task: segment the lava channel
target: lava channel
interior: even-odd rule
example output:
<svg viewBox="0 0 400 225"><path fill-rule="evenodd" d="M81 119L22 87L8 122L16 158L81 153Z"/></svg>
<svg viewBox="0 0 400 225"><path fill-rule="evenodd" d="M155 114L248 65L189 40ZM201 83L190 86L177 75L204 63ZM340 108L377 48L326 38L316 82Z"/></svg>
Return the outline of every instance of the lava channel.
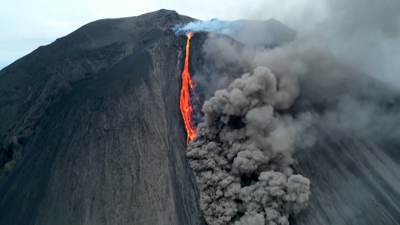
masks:
<svg viewBox="0 0 400 225"><path fill-rule="evenodd" d="M195 129L193 125L192 120L193 108L191 103L190 96L189 88L190 88L195 96L194 91L193 84L189 71L189 54L190 40L193 35L194 34L191 33L187 34L187 40L186 51L185 64L184 69L182 73L182 85L180 101L180 108L183 118L185 125L185 126L187 133L187 144L189 144L189 141L193 139L195 137L196 133ZM195 97L198 99L196 95Z"/></svg>

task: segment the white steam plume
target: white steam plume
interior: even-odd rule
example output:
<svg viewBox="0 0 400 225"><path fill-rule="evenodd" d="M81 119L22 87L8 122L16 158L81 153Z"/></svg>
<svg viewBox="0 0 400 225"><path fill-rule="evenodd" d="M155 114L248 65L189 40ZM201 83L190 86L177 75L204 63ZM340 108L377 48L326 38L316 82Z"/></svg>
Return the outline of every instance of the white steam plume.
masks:
<svg viewBox="0 0 400 225"><path fill-rule="evenodd" d="M279 45L287 41L291 41L297 32L276 20L272 19L265 21L240 20L230 21L224 21L216 19L213 19L209 21L202 21L198 20L185 24L177 24L171 29L178 35L185 35L189 33L204 32L211 32L226 35L248 46L268 46L270 47ZM255 30L257 35L249 35L249 33L254 33Z"/></svg>

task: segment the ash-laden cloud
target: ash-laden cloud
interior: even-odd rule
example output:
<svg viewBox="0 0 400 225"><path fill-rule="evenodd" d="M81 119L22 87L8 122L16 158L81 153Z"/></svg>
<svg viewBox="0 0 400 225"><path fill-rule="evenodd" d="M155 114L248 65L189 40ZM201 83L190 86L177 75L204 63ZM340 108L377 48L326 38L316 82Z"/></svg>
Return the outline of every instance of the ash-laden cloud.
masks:
<svg viewBox="0 0 400 225"><path fill-rule="evenodd" d="M298 174L294 174L291 166L294 162L292 155L296 143L308 138L302 136L311 125L311 114L305 112L294 117L288 114L280 114L276 110L288 109L299 95L299 84L294 77L284 76L279 79L266 67L256 67L252 74L247 73L232 82L227 89L218 90L212 98L204 103L203 110L206 120L197 127L197 135L188 147L187 156L197 179L197 183L201 193L200 206L208 224L226 224L230 222L237 224L289 224L288 219L290 213L297 213L306 207L310 196L310 180ZM313 140L309 140L308 144L313 145Z"/></svg>
<svg viewBox="0 0 400 225"><path fill-rule="evenodd" d="M367 138L376 142L395 141L400 134L400 112L399 108L400 98L399 92L353 68L342 65L330 51L327 42L322 36L299 33L293 41L274 48L265 48L237 47L231 39L223 36L210 34L203 47L204 52L207 58L226 65L238 65L252 70L252 74L246 73L240 78L235 80L225 89L219 90L203 105L204 121L198 125L196 138L189 144L187 154L191 167L195 174L201 195L200 206L208 224L289 224L288 215L298 213L306 207L311 195L310 180L291 170L295 160L292 156L295 152L312 147L319 139L331 136L347 138Z"/></svg>
<svg viewBox="0 0 400 225"><path fill-rule="evenodd" d="M296 162L292 155L297 151L305 151L321 139L334 138L367 139L376 143L394 142L398 144L400 117L400 93L394 87L398 82L398 76L392 76L399 69L390 66L398 54L376 54L376 46L362 40L368 39L378 43L391 43L399 37L398 33L400 17L391 7L398 9L399 3L391 0L382 1L382 4L357 1L349 3L343 0L336 1L325 1L329 10L322 26L315 29L299 30L293 39L275 47L250 45L243 41L244 46L240 46L230 38L211 33L202 47L206 58L220 65L233 65L247 71L252 71L233 81L226 89L218 90L203 106L204 122L199 124L196 137L188 147L187 156L196 176L201 195L200 204L204 215L208 224L288 224L288 216L305 208L311 195L309 179L295 173L291 166ZM256 28L251 32L243 32L241 37L245 40L250 40L257 32ZM391 8L388 13L394 17L378 17L385 11L381 8ZM352 51L349 56L344 55L345 51ZM376 78L387 77L379 82ZM381 81L393 81L388 84ZM389 63L381 62L389 59Z"/></svg>
<svg viewBox="0 0 400 225"><path fill-rule="evenodd" d="M379 141L396 140L400 133L400 129L397 125L400 121L399 105L400 97L399 90L392 86L398 78L394 77L392 83L386 83L374 78L379 75L371 76L362 72L366 68L361 68L359 63L352 64L342 63L342 59L338 59L331 51L330 43L324 36L317 32L299 32L294 40L272 49L263 47L253 48L248 47L238 48L226 37L210 34L203 48L207 58L217 61L221 64L238 65L250 69L260 66L268 67L278 78L278 80L285 79L279 88L283 88L284 84L291 86L290 82L298 81L300 96L288 110L292 113L311 112L312 118L313 130L320 130L319 135L334 133L341 136L366 137ZM384 71L392 69L387 67L380 75L385 76ZM311 131L310 136L316 136Z"/></svg>

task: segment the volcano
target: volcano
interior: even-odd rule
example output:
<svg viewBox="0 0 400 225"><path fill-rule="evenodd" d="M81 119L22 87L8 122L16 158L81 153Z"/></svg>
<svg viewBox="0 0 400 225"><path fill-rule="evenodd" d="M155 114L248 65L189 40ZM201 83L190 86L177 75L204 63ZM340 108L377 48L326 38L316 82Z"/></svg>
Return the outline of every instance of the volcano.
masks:
<svg viewBox="0 0 400 225"><path fill-rule="evenodd" d="M167 10L160 10L136 17L100 20L88 24L46 46L42 46L0 71L0 161L2 168L0 172L0 224L207 224L200 206L200 191L186 155L187 147L187 135L180 109L181 74L184 69L187 39L186 35L177 35L170 29L177 24L187 24L195 19ZM311 194L308 208L289 218L290 224L400 224L399 142L392 139L372 139L367 136L337 135L319 133L315 146L295 153L294 170L311 180ZM399 94L371 79L352 80L344 76L343 81L333 80L318 82L309 77L299 81L303 90L291 109L279 109L293 115L307 106L319 111L327 110L332 105L337 105L343 93L356 92L357 98L379 105L392 113L399 110ZM193 87L202 103L217 89L213 75L231 81L253 68L249 65L243 65L211 59L203 50L210 33L198 32L190 40L189 72L198 84ZM267 43L258 37L252 43L270 49L294 40L295 31L274 19L266 21L245 21L266 32L273 30ZM223 34L214 34L226 40L239 52L245 48L245 36L230 37ZM200 106L192 101L194 110L200 114ZM232 120L233 126L240 127L242 122ZM315 94L323 88L325 95Z"/></svg>

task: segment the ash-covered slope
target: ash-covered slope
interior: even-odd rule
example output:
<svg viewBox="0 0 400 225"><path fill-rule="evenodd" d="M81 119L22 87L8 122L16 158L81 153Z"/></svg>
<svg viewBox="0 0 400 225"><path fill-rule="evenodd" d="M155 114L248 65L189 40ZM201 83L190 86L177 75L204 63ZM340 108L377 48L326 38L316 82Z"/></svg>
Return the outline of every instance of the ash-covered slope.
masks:
<svg viewBox="0 0 400 225"><path fill-rule="evenodd" d="M314 122L318 139L314 147L299 151L295 154L298 164L294 167L296 171L306 177L310 178L312 194L308 208L293 218L292 224L400 224L400 142L398 138L400 134L400 130L398 126L400 122L400 92L387 85L365 76L357 76L348 71L333 79L303 79L301 84L303 92L292 110L299 111L309 108L319 112L314 114Z"/></svg>
<svg viewBox="0 0 400 225"><path fill-rule="evenodd" d="M0 73L0 119L1 151L6 165L2 172L9 175L0 181L0 224L202 224L201 213L197 205L198 193L185 156L186 136L179 109L179 102L182 66L186 39L174 35L168 28L180 22L185 23L192 20L173 11L162 10L131 18L101 20L89 24L45 47L41 47L4 69Z"/></svg>

